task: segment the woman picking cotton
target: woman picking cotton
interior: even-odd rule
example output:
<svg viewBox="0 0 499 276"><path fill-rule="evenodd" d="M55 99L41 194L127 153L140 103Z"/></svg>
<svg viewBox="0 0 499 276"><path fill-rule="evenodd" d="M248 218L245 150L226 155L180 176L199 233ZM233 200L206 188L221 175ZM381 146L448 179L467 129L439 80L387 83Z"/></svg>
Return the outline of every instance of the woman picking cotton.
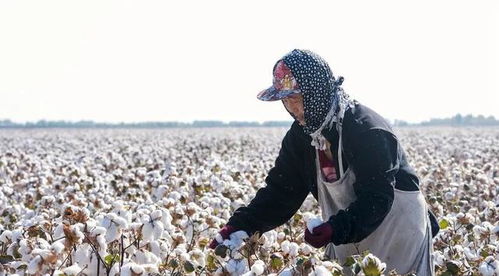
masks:
<svg viewBox="0 0 499 276"><path fill-rule="evenodd" d="M438 230L434 217L428 209L423 195L420 190L418 177L408 162L405 154L389 123L381 116L366 106L350 99L341 86L344 77L335 77L326 61L312 51L295 49L276 62L273 70L274 80L272 86L258 94L258 99L265 101L281 101L286 109L295 120L283 139L280 151L273 168L269 171L265 181L267 185L259 190L248 205L237 209L219 234L226 240L232 232L243 230L250 234L257 232L263 233L282 225L294 215L310 192L318 200L324 222L310 230L305 229L305 240L317 249L326 246L326 255L343 263L349 256L368 250L387 264L387 271L394 269L399 273L414 272L418 275L434 275L431 240ZM214 248L218 242L214 239L210 246Z"/></svg>

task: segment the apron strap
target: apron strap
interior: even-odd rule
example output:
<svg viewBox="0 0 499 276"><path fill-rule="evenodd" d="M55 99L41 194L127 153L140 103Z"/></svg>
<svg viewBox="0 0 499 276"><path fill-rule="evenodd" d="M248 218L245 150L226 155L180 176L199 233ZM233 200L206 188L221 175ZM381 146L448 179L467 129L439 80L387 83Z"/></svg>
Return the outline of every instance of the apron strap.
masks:
<svg viewBox="0 0 499 276"><path fill-rule="evenodd" d="M342 121L341 118L338 122L339 141L338 150L338 156L340 175L339 174L340 179L343 175L344 173L343 167L342 156Z"/></svg>

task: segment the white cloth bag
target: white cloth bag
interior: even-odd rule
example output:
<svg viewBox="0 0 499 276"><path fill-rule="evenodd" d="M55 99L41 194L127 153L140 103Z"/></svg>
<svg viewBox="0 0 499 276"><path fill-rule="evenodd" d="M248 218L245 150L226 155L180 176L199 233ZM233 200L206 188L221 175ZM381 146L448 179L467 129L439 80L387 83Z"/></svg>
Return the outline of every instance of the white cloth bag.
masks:
<svg viewBox="0 0 499 276"><path fill-rule="evenodd" d="M332 259L337 259L342 265L346 260L346 258L354 254L360 254L367 249L387 265L386 274L394 268L400 274L414 272L419 276L434 275L434 267L432 257L433 247L429 216L425 199L421 191L405 191L394 189L394 199L391 209L377 229L363 240L357 243L345 244L337 246L331 243L326 246L326 256ZM339 126L339 143L338 152L340 179L331 183L323 179L320 167L318 152L316 149L316 158L318 198L322 213L322 219L325 221L342 209L346 209L356 198L353 186L355 176L350 166L344 173L342 159L342 149L341 126Z"/></svg>

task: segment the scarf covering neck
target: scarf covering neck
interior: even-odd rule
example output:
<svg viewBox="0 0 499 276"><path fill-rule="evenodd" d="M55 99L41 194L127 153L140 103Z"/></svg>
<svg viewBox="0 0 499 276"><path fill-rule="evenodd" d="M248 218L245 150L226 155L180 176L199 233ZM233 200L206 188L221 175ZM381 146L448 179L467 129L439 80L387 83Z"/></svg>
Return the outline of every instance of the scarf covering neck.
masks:
<svg viewBox="0 0 499 276"><path fill-rule="evenodd" d="M337 130L341 131L343 115L348 106L353 106L353 102L345 92L341 86L344 78L340 76L336 79L333 74L327 62L318 55L308 50L300 50L296 49L284 56L283 61L289 67L297 81L303 96L305 125L303 128L305 133L311 136L312 140L311 145L318 149L322 150L326 150L326 139L321 132L325 128L331 129L335 121Z"/></svg>

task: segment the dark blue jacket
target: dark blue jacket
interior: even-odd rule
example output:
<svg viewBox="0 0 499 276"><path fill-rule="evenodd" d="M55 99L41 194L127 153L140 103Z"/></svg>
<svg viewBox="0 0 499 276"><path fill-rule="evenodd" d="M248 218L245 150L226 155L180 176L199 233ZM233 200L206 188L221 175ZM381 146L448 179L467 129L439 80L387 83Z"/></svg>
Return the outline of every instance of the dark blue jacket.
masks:
<svg viewBox="0 0 499 276"><path fill-rule="evenodd" d="M342 136L343 146L343 166L345 171L350 165L356 177L354 188L357 198L349 207L332 216L328 221L333 228L332 242L336 245L361 241L377 228L391 209L394 196L394 187L401 190L412 191L419 189L419 179L407 161L405 153L387 121L368 107L355 102L354 107L347 109L343 120ZM283 224L294 215L310 192L317 200L317 188L315 158L315 149L311 144L311 137L303 132L303 128L295 121L284 137L275 165L269 172L265 180L267 185L259 190L248 206L238 208L230 219L228 223L251 234L257 231L263 233ZM331 144L331 152L337 157L339 136L335 125L330 129L325 129L322 133ZM438 225L432 213L432 228L434 236L438 230Z"/></svg>

